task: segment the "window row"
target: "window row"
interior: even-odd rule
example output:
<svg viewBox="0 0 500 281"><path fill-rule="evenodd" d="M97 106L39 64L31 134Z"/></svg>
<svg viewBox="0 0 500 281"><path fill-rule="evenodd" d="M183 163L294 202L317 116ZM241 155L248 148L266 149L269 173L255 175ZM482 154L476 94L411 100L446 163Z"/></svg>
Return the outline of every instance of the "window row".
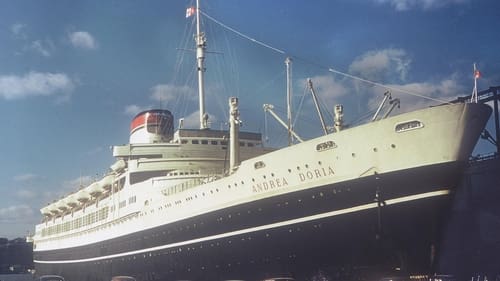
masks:
<svg viewBox="0 0 500 281"><path fill-rule="evenodd" d="M109 207L106 207L94 212L86 214L86 215L69 221L48 227L42 228L42 237L58 234L81 228L94 223L100 221L107 219L109 214Z"/></svg>
<svg viewBox="0 0 500 281"><path fill-rule="evenodd" d="M190 142L191 144L214 145L221 145L226 146L228 145L228 141L226 140L219 141L215 140L204 140L192 139ZM239 144L242 147L246 146L248 147L252 147L260 145L260 143L250 142L244 142L240 141ZM184 139L180 141L183 144L187 144L189 143L189 140Z"/></svg>

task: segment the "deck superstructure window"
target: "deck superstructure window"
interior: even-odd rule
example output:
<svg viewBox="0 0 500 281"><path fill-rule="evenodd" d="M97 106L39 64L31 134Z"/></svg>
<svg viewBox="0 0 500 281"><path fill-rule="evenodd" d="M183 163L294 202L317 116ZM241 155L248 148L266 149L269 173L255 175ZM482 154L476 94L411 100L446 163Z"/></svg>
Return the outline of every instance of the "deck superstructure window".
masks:
<svg viewBox="0 0 500 281"><path fill-rule="evenodd" d="M259 161L254 163L254 168L257 169L264 168L266 166L264 162L263 161Z"/></svg>
<svg viewBox="0 0 500 281"><path fill-rule="evenodd" d="M319 152L327 150L336 148L338 146L332 141L326 141L321 143L316 146L316 150Z"/></svg>
<svg viewBox="0 0 500 281"><path fill-rule="evenodd" d="M398 133L412 130L417 129L423 128L424 126L425 125L421 122L417 120L413 120L405 122L396 124L395 129L396 132Z"/></svg>

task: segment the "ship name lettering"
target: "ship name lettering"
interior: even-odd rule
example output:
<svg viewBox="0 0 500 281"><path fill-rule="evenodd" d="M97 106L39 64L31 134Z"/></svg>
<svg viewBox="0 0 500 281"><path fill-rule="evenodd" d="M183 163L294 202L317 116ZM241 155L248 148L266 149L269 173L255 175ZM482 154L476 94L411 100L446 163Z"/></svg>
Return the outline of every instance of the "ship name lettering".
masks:
<svg viewBox="0 0 500 281"><path fill-rule="evenodd" d="M280 188L288 185L288 181L283 177L284 178L277 178L255 184L252 188L254 193L262 192L270 190L277 188Z"/></svg>
<svg viewBox="0 0 500 281"><path fill-rule="evenodd" d="M311 171L308 171L303 173L299 173L299 177L301 182L303 182L307 180L311 180L334 175L334 172L331 166L328 166L328 168L315 169Z"/></svg>

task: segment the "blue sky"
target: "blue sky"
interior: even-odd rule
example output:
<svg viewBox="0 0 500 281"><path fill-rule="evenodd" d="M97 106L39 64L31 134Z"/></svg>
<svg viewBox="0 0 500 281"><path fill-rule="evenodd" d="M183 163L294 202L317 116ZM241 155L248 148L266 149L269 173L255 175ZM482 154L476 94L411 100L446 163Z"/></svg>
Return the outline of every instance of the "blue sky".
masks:
<svg viewBox="0 0 500 281"><path fill-rule="evenodd" d="M0 112L3 128L0 138L1 169L0 176L0 237L25 236L40 219L39 208L57 198L102 175L113 162L109 146L127 143L130 119L140 110L161 107L170 109L177 118L184 117L188 125L195 124L197 107L192 53L188 49L193 48L192 18L185 19L185 11L193 1L33 1L2 0L0 12ZM269 117L266 124L261 104L270 103L283 110L285 102L284 58L292 55L294 106L297 132L306 138L321 134L318 120L304 86L306 77L311 77L326 110L338 103L344 104L346 123L355 124L375 108L386 89L361 83L325 70L329 68L440 100L447 100L470 93L472 89L472 65L476 62L482 73L478 89L500 85L499 26L500 1L494 0L352 0L285 1L272 0L232 1L212 0L201 3L205 13L244 34L286 52L282 54L242 38L205 17L204 22L210 51L217 52L207 55L207 109L212 121L212 128L223 128L227 115L227 96L238 96L245 130L266 132L271 146L283 144L286 133ZM401 112L437 103L399 92L392 93L402 100ZM493 147L481 142L476 150L481 153L493 151Z"/></svg>

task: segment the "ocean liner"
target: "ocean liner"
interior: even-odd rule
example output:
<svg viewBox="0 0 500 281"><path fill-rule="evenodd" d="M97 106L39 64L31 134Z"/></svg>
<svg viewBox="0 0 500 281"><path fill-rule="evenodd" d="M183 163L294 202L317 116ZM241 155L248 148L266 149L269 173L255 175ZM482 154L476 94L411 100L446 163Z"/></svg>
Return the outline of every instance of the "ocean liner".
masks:
<svg viewBox="0 0 500 281"><path fill-rule="evenodd" d="M439 246L439 221L455 186L462 166L468 159L491 113L489 106L475 103L449 103L384 118L355 127L343 128L340 117L336 121L335 132L279 149L264 148L260 133L239 132L238 98L230 98L230 130L208 129L208 116L205 112L203 83L205 40L198 21L196 38L199 83L200 129L174 129L174 116L166 109L148 110L137 114L131 123L129 144L112 147L115 162L103 178L42 208L43 221L37 225L33 238L36 275L58 274L72 281L102 281L118 275L132 276L140 280L224 280L238 278L256 280L270 274L285 273L296 274L297 268L320 269L335 265L368 265L411 273L431 271ZM192 9L195 14L199 18L200 9Z"/></svg>

